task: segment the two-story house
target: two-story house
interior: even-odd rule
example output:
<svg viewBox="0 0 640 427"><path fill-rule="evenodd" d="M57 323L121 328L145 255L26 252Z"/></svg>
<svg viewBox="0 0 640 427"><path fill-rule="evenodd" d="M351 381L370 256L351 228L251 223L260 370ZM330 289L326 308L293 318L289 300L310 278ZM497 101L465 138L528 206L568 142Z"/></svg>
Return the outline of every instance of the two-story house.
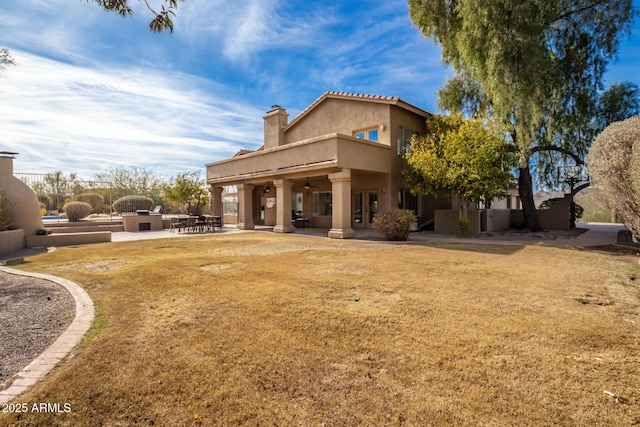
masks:
<svg viewBox="0 0 640 427"><path fill-rule="evenodd" d="M225 223L236 223L239 229L252 229L257 224L274 225L274 232L293 232L296 225L327 228L330 238L351 238L355 228L370 228L376 212L394 207L412 209L423 219L434 218L434 209L451 209L450 200L412 196L402 183L403 155L408 148L412 134L425 134L429 113L396 97L375 96L333 92L327 92L292 120L284 108L275 105L264 117L264 145L256 151L242 150L232 158L207 164L207 183L211 186L213 213L224 217Z"/></svg>

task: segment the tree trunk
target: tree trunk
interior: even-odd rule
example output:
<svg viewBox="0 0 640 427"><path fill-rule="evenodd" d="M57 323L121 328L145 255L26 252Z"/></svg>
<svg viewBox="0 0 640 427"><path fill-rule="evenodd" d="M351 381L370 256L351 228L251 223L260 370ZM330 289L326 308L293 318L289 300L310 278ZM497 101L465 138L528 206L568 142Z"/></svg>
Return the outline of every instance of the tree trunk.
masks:
<svg viewBox="0 0 640 427"><path fill-rule="evenodd" d="M519 176L518 180L519 190L524 218L526 228L533 232L543 231L540 225L533 196L533 190L532 179L529 167L527 166L523 168L519 168Z"/></svg>

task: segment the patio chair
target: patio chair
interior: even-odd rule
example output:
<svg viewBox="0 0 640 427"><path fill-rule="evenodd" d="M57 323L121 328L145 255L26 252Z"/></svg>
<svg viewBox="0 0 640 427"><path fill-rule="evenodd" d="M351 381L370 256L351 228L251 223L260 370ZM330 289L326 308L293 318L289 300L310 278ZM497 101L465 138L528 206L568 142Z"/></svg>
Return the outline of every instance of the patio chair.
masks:
<svg viewBox="0 0 640 427"><path fill-rule="evenodd" d="M170 226L170 230L171 234L172 232L177 229L179 233L181 229L184 225L185 225L183 220L181 218L177 217L173 217L171 218Z"/></svg>

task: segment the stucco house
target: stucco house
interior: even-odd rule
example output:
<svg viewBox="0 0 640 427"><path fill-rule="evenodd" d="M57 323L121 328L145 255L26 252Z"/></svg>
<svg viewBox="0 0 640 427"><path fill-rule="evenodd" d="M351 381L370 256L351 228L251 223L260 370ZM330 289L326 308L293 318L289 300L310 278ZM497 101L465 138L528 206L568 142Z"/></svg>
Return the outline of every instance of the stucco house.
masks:
<svg viewBox="0 0 640 427"><path fill-rule="evenodd" d="M296 226L327 228L329 238L349 238L354 236L354 228L371 228L374 213L394 207L414 210L422 221L433 219L436 210L452 208L449 198L413 197L402 182L402 170L405 165L401 155L408 151L411 135L426 133L426 120L431 114L396 97L366 95L337 92L326 92L290 122L286 109L275 105L264 115L264 145L256 151L242 150L232 158L207 164L207 183L211 186L213 214L223 216L224 223L236 223L239 229L253 229L256 224L273 225L274 232L293 232Z"/></svg>

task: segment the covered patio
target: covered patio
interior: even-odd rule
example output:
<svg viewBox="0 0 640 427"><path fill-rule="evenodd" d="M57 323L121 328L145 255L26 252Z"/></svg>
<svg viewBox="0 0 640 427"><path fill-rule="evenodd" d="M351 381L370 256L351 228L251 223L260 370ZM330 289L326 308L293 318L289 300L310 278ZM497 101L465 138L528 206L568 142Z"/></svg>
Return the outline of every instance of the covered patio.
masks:
<svg viewBox="0 0 640 427"><path fill-rule="evenodd" d="M378 202L389 204L387 188L391 186L390 146L371 142L347 135L335 133L272 148L238 155L232 158L207 165L207 182L210 186L213 214L223 216L223 189L228 186L235 186L238 204L237 227L243 230L255 229L256 224L273 226L273 232L288 233L296 231L295 225L329 229L328 236L332 238L354 238L354 227L367 227ZM366 194L375 195L375 206L363 203Z"/></svg>

